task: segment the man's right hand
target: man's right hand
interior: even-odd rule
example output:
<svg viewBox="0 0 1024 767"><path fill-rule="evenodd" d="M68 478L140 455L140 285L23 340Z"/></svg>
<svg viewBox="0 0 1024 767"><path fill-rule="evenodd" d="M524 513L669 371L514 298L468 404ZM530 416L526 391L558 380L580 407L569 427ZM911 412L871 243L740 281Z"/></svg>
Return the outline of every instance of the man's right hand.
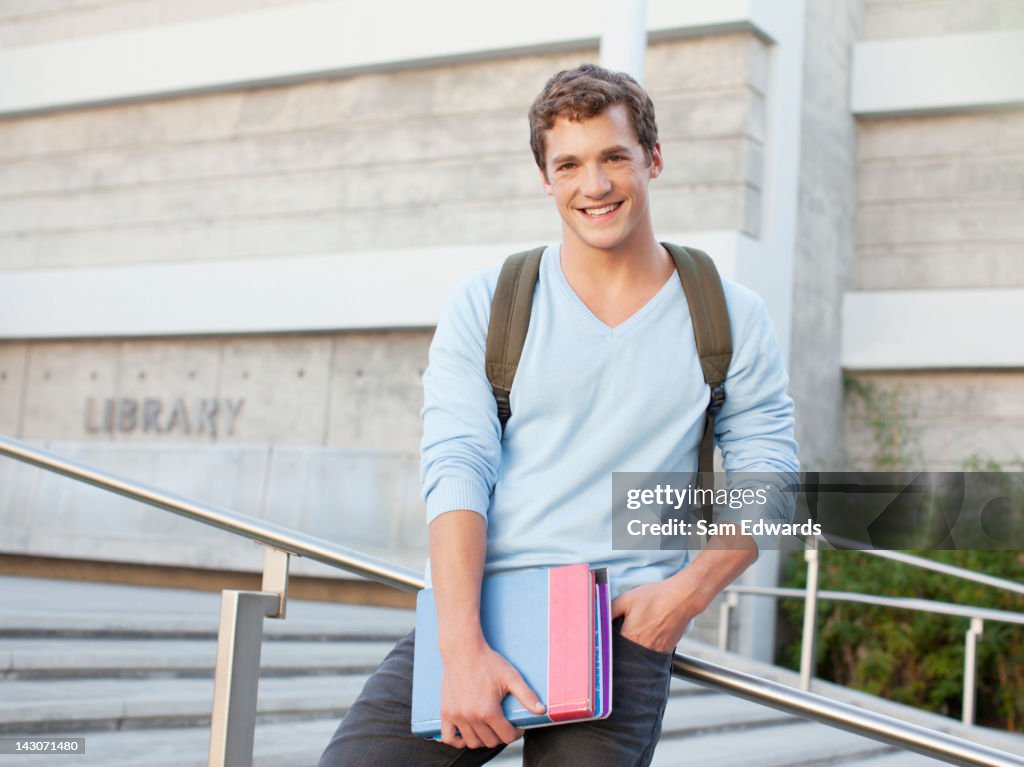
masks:
<svg viewBox="0 0 1024 767"><path fill-rule="evenodd" d="M503 743L510 743L522 736L522 731L507 721L500 705L509 692L530 710L541 715L546 710L515 668L489 646L480 626L480 591L486 547L486 525L483 515L470 510L454 510L437 516L428 526L432 577L438 614L439 648L444 666L441 693L442 742L460 748L495 747Z"/></svg>
<svg viewBox="0 0 1024 767"><path fill-rule="evenodd" d="M450 652L444 659L441 696L442 742L458 748L491 748L514 741L523 736L523 730L514 726L505 718L501 704L506 695L510 693L529 710L540 715L546 709L516 669L483 641L473 648Z"/></svg>

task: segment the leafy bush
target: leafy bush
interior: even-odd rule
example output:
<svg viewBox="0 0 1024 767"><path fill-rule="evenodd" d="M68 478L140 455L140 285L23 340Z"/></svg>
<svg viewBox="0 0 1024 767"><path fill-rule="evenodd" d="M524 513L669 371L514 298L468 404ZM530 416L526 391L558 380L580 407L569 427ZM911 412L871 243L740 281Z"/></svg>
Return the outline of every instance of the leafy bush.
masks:
<svg viewBox="0 0 1024 767"><path fill-rule="evenodd" d="M816 677L955 718L962 716L964 638L970 619L875 606L821 600L819 604ZM820 588L878 595L910 597L1024 613L1024 597L1004 591L855 551L822 551L820 561ZM978 646L976 723L1024 733L1024 625L986 621ZM913 554L1019 582L1024 581L1024 551L932 551ZM803 600L780 600L780 634L779 663L795 669L799 666ZM802 588L806 585L806 569L802 552L796 552L786 562L783 581L786 586Z"/></svg>

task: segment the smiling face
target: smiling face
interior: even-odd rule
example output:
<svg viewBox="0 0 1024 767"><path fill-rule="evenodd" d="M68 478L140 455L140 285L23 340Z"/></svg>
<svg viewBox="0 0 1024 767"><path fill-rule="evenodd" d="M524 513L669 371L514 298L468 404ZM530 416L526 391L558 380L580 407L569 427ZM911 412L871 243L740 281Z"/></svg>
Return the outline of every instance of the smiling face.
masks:
<svg viewBox="0 0 1024 767"><path fill-rule="evenodd" d="M654 240L649 208L648 187L650 180L660 175L663 165L658 143L648 157L638 140L624 105L615 104L594 117L578 121L559 116L545 135L545 165L541 172L542 182L547 193L553 197L562 220L564 245L572 251L599 250L622 254L648 247Z"/></svg>

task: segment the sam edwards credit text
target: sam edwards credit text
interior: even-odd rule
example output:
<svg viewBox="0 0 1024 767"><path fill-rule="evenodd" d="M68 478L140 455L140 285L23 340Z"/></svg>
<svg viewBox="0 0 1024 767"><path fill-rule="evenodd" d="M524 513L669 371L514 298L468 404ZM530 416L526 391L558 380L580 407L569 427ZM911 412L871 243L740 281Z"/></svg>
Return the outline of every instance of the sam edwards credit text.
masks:
<svg viewBox="0 0 1024 767"><path fill-rule="evenodd" d="M692 523L680 520L672 520L660 523L651 523L633 519L627 525L627 532L633 536L650 535L671 536L690 535L694 534L712 536L720 535L731 536L739 534L757 536L819 536L823 533L820 523L808 521L800 524L777 522L767 522L763 520L744 520L738 523L728 522L710 523L702 519Z"/></svg>

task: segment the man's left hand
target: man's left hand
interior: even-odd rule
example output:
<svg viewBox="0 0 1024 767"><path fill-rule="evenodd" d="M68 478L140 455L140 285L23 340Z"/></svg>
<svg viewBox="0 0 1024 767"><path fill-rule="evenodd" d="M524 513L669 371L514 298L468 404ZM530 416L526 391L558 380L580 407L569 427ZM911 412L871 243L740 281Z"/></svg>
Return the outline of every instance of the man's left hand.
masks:
<svg viewBox="0 0 1024 767"><path fill-rule="evenodd" d="M703 551L698 554L691 563L664 581L642 585L622 594L612 602L612 618L624 617L620 631L623 636L653 650L664 652L673 651L691 620L705 610L719 592L756 560L758 550L753 538L745 535L713 536Z"/></svg>
<svg viewBox="0 0 1024 767"><path fill-rule="evenodd" d="M680 584L670 580L643 585L626 592L615 599L611 604L613 618L624 617L620 632L623 636L647 648L661 652L673 652L692 618L704 610L694 593L690 593Z"/></svg>

